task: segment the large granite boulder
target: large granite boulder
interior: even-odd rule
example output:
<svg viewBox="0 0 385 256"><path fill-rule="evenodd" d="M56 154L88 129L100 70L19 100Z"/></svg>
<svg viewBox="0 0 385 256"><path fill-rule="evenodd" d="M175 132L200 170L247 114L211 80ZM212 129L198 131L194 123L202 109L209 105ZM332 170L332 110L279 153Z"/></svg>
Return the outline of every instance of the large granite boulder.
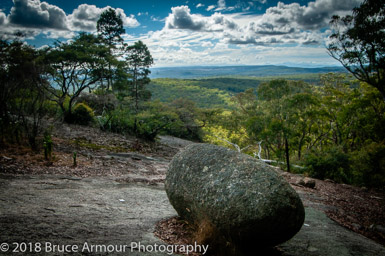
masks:
<svg viewBox="0 0 385 256"><path fill-rule="evenodd" d="M236 152L226 148L208 144L194 144L188 146L174 157L170 164L165 183L166 192L171 203L180 216L189 222L198 225L209 222L222 237L242 248L270 247L285 242L295 235L302 227L305 214L302 202L297 194L283 178L274 169L263 162L241 153Z"/></svg>

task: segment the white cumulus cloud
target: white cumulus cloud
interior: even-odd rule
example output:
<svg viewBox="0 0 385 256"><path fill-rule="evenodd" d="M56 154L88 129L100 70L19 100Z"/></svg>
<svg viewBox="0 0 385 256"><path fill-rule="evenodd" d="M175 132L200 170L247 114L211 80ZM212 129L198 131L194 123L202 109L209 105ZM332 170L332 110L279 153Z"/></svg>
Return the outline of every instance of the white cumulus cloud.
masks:
<svg viewBox="0 0 385 256"><path fill-rule="evenodd" d="M231 14L223 14L216 12L210 16L204 16L197 14L192 14L188 6L180 6L172 8L172 12L166 19L165 29L179 29L206 32L222 32L221 39L225 42L232 44L276 45L281 44L294 44L313 45L322 44L326 38L321 29L327 27L331 17L335 14L345 14L351 11L355 6L359 5L362 0L315 0L314 2L310 2L306 5L301 5L298 3L287 4L280 2L275 6L268 8L265 13L261 15ZM227 10L226 2L223 0L218 0L218 10Z"/></svg>
<svg viewBox="0 0 385 256"><path fill-rule="evenodd" d="M103 8L99 8L94 5L82 4L79 7L73 11L73 13L68 16L69 23L72 30L81 31L96 31L96 23L99 18L101 13L110 8L112 8L108 6ZM135 27L139 26L139 22L136 19L134 15L126 16L123 9L117 8L115 10L117 14L121 17L124 26L129 27Z"/></svg>
<svg viewBox="0 0 385 256"><path fill-rule="evenodd" d="M77 7L72 13L68 15L59 7L40 0L13 0L14 6L12 7L8 16L4 12L0 10L0 35L9 38L16 32L20 32L26 35L27 38L32 38L39 34L45 34L49 38L65 38L72 37L76 31L84 31L91 32L96 31L96 25L101 13L111 7L107 6L103 8L99 8L94 5L82 4ZM115 11L120 15L125 27L136 27L140 25L134 15L126 15L123 9L115 8Z"/></svg>
<svg viewBox="0 0 385 256"><path fill-rule="evenodd" d="M172 12L166 19L165 28L170 29L182 29L196 31L204 31L208 32L213 31L222 31L226 29L233 29L237 27L237 24L230 18L224 15L219 13L215 13L211 16L208 17L196 14L191 14L191 11L188 6L179 6L172 8Z"/></svg>
<svg viewBox="0 0 385 256"><path fill-rule="evenodd" d="M64 11L58 7L39 0L13 0L14 5L11 9L10 13L8 17L9 23L23 27L36 28L48 28L65 30L68 29L66 15Z"/></svg>
<svg viewBox="0 0 385 256"><path fill-rule="evenodd" d="M5 12L4 14L1 10L0 12L0 26L4 24L6 20L6 17Z"/></svg>

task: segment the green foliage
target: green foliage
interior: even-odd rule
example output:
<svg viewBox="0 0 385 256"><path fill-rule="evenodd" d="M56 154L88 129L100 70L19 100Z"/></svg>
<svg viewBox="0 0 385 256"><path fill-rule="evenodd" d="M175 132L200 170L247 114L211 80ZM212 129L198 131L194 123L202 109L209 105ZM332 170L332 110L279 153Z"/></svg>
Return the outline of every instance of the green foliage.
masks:
<svg viewBox="0 0 385 256"><path fill-rule="evenodd" d="M209 110L203 110L196 108L194 103L190 101L182 99L180 99L169 104L165 104L158 101L147 102L143 104L138 113L134 110L122 107L114 110L110 114L98 118L99 125L104 129L123 134L130 134L148 140L154 140L158 134L167 134L198 141L201 141L202 132L201 128L203 127L213 112Z"/></svg>
<svg viewBox="0 0 385 256"><path fill-rule="evenodd" d="M160 100L162 102L171 102L179 98L186 98L195 102L198 108L220 108L233 109L234 107L231 98L237 94L245 91L249 89L257 89L261 83L265 83L275 79L285 79L289 81L301 81L310 82L317 85L320 84L320 74L303 74L301 75L291 75L267 77L224 77L200 79L177 79L163 78L153 79L147 87L152 92L152 98Z"/></svg>
<svg viewBox="0 0 385 256"><path fill-rule="evenodd" d="M98 120L100 127L104 130L106 130L118 133L125 134L132 134L131 130L132 130L134 120L133 120L131 112L129 110L118 108L113 111L108 115L110 116L102 116L98 118Z"/></svg>
<svg viewBox="0 0 385 256"><path fill-rule="evenodd" d="M120 42L124 40L121 38L121 34L122 34L126 33L123 27L123 22L120 13L118 16L115 10L111 8L110 8L101 13L101 14L97 22L97 30L100 35L111 45L115 42Z"/></svg>
<svg viewBox="0 0 385 256"><path fill-rule="evenodd" d="M232 149L236 149L230 145L232 144L228 143L230 142L239 146L241 149L247 146L249 141L248 140L249 138L245 130L246 129L234 130L229 130L224 127L224 126L218 124L216 125L211 125L203 129L204 131L204 141L209 143L227 147L231 147Z"/></svg>
<svg viewBox="0 0 385 256"><path fill-rule="evenodd" d="M314 152L306 155L305 157L304 164L307 168L306 172L313 177L321 179L330 179L342 183L354 184L362 186L366 186L380 188L385 185L385 147L384 143L378 143L372 142L372 143L365 145L362 149L354 151L348 154L343 151L342 147L336 146L328 149L322 152Z"/></svg>
<svg viewBox="0 0 385 256"><path fill-rule="evenodd" d="M87 104L83 103L79 103L77 104L76 104L72 113L72 114L67 116L68 119L66 121L69 123L71 123L83 125L87 125L91 122L93 121L94 115L93 111Z"/></svg>
<svg viewBox="0 0 385 256"><path fill-rule="evenodd" d="M349 156L345 153L343 151L341 147L336 146L321 152L311 153L307 154L304 160L304 164L307 168L307 171L309 175L315 178L322 179L331 179L338 182L343 183L351 183L351 178L349 160Z"/></svg>
<svg viewBox="0 0 385 256"><path fill-rule="evenodd" d="M109 91L113 87L116 82L125 78L126 76L124 71L122 71L124 66L125 65L123 61L118 61L118 57L122 57L121 50L124 45L121 35L125 33L123 26L123 21L120 14L118 15L114 9L110 8L102 12L97 22L97 31L102 45L106 46L107 51L101 57L106 60L105 64L99 69L98 73L102 75L99 82L99 87L103 93L103 94Z"/></svg>
<svg viewBox="0 0 385 256"><path fill-rule="evenodd" d="M340 61L343 66L358 79L369 84L378 89L382 96L383 100L385 100L385 45L385 33L384 29L385 23L385 0L364 0L360 6L353 9L353 13L344 17L334 16L331 21L334 32L331 36L332 42L327 48L331 56Z"/></svg>
<svg viewBox="0 0 385 256"><path fill-rule="evenodd" d="M45 160L50 160L52 157L53 142L50 134L47 130L44 135L44 139L43 144Z"/></svg>
<svg viewBox="0 0 385 256"><path fill-rule="evenodd" d="M217 122L212 122L204 129L207 133L204 138L205 141L231 147L231 143L236 144L241 148L249 146L244 152L254 155L259 151L259 142L261 146L261 157L282 163L285 159L287 169L291 171L293 164L307 168L297 168L295 172L305 172L314 177L324 179L328 178L340 182L369 186L381 186L385 185L382 164L383 147L385 139L385 105L379 92L366 84L353 81L342 74L327 74L320 77L321 86L313 86L303 82L277 79L262 83L256 89L250 89L238 94L233 99L233 111L222 118L217 114Z"/></svg>
<svg viewBox="0 0 385 256"><path fill-rule="evenodd" d="M181 124L178 115L174 112L165 104L156 101L144 104L139 114L132 110L119 108L111 112L110 117L101 117L98 123L102 124L104 129L123 134L130 134L150 141L155 140L156 136L160 134L171 130Z"/></svg>
<svg viewBox="0 0 385 256"><path fill-rule="evenodd" d="M309 118L303 113L307 113L312 108L316 101L310 92L311 88L308 84L300 81L290 81L282 79L276 79L261 84L257 89L257 98L253 99L250 93L236 97L238 104L241 108L246 119L246 126L251 137L258 141L264 141L266 145L267 157L274 156L280 160L284 158L289 172L290 170L290 156L297 145L299 155L301 155L303 139L303 133L309 128L303 123Z"/></svg>
<svg viewBox="0 0 385 256"><path fill-rule="evenodd" d="M222 91L226 92L230 94L239 93L244 91L250 88L256 88L261 82L261 80L254 78L242 77L238 77L240 78L212 78L202 79L180 80L183 81L187 81L196 82L196 86L197 85L204 88L213 89L218 89Z"/></svg>
<svg viewBox="0 0 385 256"><path fill-rule="evenodd" d="M167 108L159 109L158 107L154 108L156 106L152 106L146 110L141 112L137 115L135 117L137 121L137 126L136 135L141 138L152 141L155 140L156 136L162 132L168 129L178 120L178 116L173 112L167 110ZM159 106L159 104L155 104Z"/></svg>
<svg viewBox="0 0 385 256"><path fill-rule="evenodd" d="M173 125L168 128L167 133L170 135L195 141L201 141L203 136L202 129L205 125L210 114L206 111L202 109L197 108L195 102L187 99L180 98L176 100L167 105L170 107L170 111L174 112L178 117L174 119Z"/></svg>
<svg viewBox="0 0 385 256"><path fill-rule="evenodd" d="M128 90L130 95L134 100L134 106L136 111L138 112L139 106L139 101L151 98L151 92L147 91L145 87L151 80L147 77L150 73L149 67L153 64L153 59L149 50L145 44L141 41L137 41L134 45L125 47L125 52L127 55L125 60L127 67L128 72L131 76L129 78L128 84L130 87Z"/></svg>
<svg viewBox="0 0 385 256"><path fill-rule="evenodd" d="M48 73L51 81L51 85L48 90L61 109L65 120L71 120L72 109L77 99L82 92L87 89L91 89L97 86L98 82L102 81L105 76L110 76L104 71L106 66L111 65L117 60L110 53L109 48L97 37L91 34L81 33L72 41L64 43L58 43L55 48L50 49L45 59L46 62L50 64L51 68ZM64 103L68 97L68 105Z"/></svg>
<svg viewBox="0 0 385 256"><path fill-rule="evenodd" d="M193 101L197 104L197 107L204 108L231 108L231 94L222 90L214 88L205 88L200 86L200 81L194 80L163 79L155 79L149 84L148 89L151 91L153 99L162 101L163 102L171 102L180 98L184 98Z"/></svg>
<svg viewBox="0 0 385 256"><path fill-rule="evenodd" d="M114 110L118 105L118 101L116 97L113 93L110 93L106 94L105 92L101 92L101 90L96 90L92 93L83 93L79 96L77 100L78 102L82 102L89 106L93 110L95 115L101 115L105 112L108 112Z"/></svg>
<svg viewBox="0 0 385 256"><path fill-rule="evenodd" d="M385 146L384 142L378 143L372 142L361 149L352 153L351 160L351 167L355 184L368 186L373 187L382 188L385 184Z"/></svg>
<svg viewBox="0 0 385 256"><path fill-rule="evenodd" d="M29 145L34 149L37 149L36 137L41 131L41 123L43 119L50 111L50 100L45 89L48 85L48 81L45 76L48 67L44 61L45 51L40 51L17 40L11 42L0 40L0 113L2 141L12 134L12 126L23 128L23 131L16 129L17 132L16 139L19 143L21 133L27 137Z"/></svg>
<svg viewBox="0 0 385 256"><path fill-rule="evenodd" d="M94 108L101 129L131 135L154 141L159 134L168 134L192 140L209 142L236 148L246 148L243 152L254 155L261 149L261 158L274 160L278 165L286 161L287 170L291 170L293 161L298 167L296 172L305 172L313 177L372 187L381 187L385 185L385 104L380 88L357 82L343 74L326 74L316 79L312 76L307 78L316 83L311 85L294 77L287 79L253 78L242 79L234 77L186 80L172 79L156 79L149 84L150 67L154 62L146 45L139 41L131 46L124 45L124 60L119 62L115 45L120 34L118 16L113 16L110 8L101 23L118 22L111 26L112 31L104 34L105 38L83 33L66 43L58 43L55 48L40 51L16 41L10 42L0 40L0 122L2 140L9 138L20 143L23 136L27 137L31 146L36 147L35 137L39 134L43 117L55 114L55 101L68 123L88 124L93 120ZM363 62L365 71L378 75L374 82L383 81L383 68L376 74L377 63ZM52 153L52 140L47 133L43 141L45 157L49 159ZM350 21L356 25L356 20L361 19L364 25L368 20L360 13L362 9L357 9ZM361 7L368 10L369 15L377 15L377 11L366 5L372 1L366 0ZM347 50L372 50L360 42ZM346 35L338 34L349 42L353 42L353 34ZM100 149L99 145L83 144L87 148ZM382 60L376 54L370 61ZM384 19L381 15L373 24ZM361 29L353 26L352 33ZM73 159L76 166L76 151ZM343 22L350 23L347 17ZM156 101L149 101L152 96ZM108 31L104 28L100 33Z"/></svg>

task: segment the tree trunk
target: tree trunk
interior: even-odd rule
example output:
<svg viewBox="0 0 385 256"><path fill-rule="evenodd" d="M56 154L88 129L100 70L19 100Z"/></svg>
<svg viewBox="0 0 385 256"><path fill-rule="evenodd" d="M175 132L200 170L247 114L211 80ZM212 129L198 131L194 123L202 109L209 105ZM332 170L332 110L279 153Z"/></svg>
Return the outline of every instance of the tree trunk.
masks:
<svg viewBox="0 0 385 256"><path fill-rule="evenodd" d="M134 84L135 96L135 105L136 115L138 112L138 103L139 99L138 88L137 76L136 67L135 68L133 80Z"/></svg>
<svg viewBox="0 0 385 256"><path fill-rule="evenodd" d="M74 121L72 115L72 103L74 98L71 98L68 105L68 110L65 110L64 115L64 121L67 123L73 123Z"/></svg>
<svg viewBox="0 0 385 256"><path fill-rule="evenodd" d="M107 86L106 91L107 91L111 90L109 89L112 88L113 81L111 80L113 80L112 77L112 70L111 63L108 63L108 71L107 82Z"/></svg>
<svg viewBox="0 0 385 256"><path fill-rule="evenodd" d="M60 99L58 103L59 106L63 113L63 115L64 115L66 111L65 110L64 103L64 99L62 100Z"/></svg>
<svg viewBox="0 0 385 256"><path fill-rule="evenodd" d="M298 160L301 160L301 156L302 146L302 138L299 143L298 150Z"/></svg>
<svg viewBox="0 0 385 256"><path fill-rule="evenodd" d="M289 152L289 146L287 138L285 136L285 153L286 157L287 171L290 172L290 167Z"/></svg>
<svg viewBox="0 0 385 256"><path fill-rule="evenodd" d="M135 115L134 122L134 132L135 136L139 137L138 136L138 131L137 122L137 118Z"/></svg>
<svg viewBox="0 0 385 256"><path fill-rule="evenodd" d="M383 101L385 102L385 87L383 83L382 84L380 83L376 86L375 86L381 94L382 96Z"/></svg>
<svg viewBox="0 0 385 256"><path fill-rule="evenodd" d="M299 142L298 149L298 160L301 160L301 156L302 150L303 145L306 134L305 130L304 132L303 130L302 135Z"/></svg>

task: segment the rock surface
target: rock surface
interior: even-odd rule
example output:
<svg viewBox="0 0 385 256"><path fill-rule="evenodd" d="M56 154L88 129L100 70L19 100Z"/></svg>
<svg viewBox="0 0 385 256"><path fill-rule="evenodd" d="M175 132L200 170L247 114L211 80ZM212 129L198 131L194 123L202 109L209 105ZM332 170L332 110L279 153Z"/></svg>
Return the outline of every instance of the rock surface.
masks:
<svg viewBox="0 0 385 256"><path fill-rule="evenodd" d="M300 230L304 220L304 207L298 195L283 178L279 176L275 170L266 164L246 155L222 147L206 144L193 144L175 156L170 164L165 183L166 191L171 203L181 217L198 225L201 222L208 221L227 239L241 248L260 246L273 246L284 242L291 238Z"/></svg>
<svg viewBox="0 0 385 256"><path fill-rule="evenodd" d="M48 242L67 245L76 244L83 245L86 241L90 244L104 244L129 245L133 242L140 242L145 245L164 244L152 234L157 222L162 219L167 219L177 214L169 203L165 192L161 187L144 185L133 183L126 184L115 181L113 177L104 177L78 178L55 175L11 176L0 175L0 243L9 243L14 250L12 242ZM282 252L281 256L374 256L385 255L385 247L342 227L330 219L321 211L309 206L306 210L306 218L304 226L297 235L287 242L279 246ZM128 247L126 253L97 253L89 254L78 252L69 255L100 255L167 256L169 252L141 252ZM305 204L311 205L306 192L300 194ZM67 255L41 252L32 255ZM11 250L0 255L22 255L21 253L13 253ZM254 255L264 255L256 247ZM24 253L23 255L31 255L31 253ZM124 203L118 199L125 199Z"/></svg>
<svg viewBox="0 0 385 256"><path fill-rule="evenodd" d="M306 177L304 178L303 178L298 181L298 185L299 185L310 188L314 189L316 185L316 181L313 179Z"/></svg>
<svg viewBox="0 0 385 256"><path fill-rule="evenodd" d="M0 174L0 243L9 243L9 250L0 252L0 255L118 255L146 256L171 255L167 252L137 250L132 244L153 245L165 244L153 235L153 229L157 222L164 218L173 217L176 213L169 204L166 194L162 187L118 182L112 177L102 177L82 178L54 175L37 176L7 176ZM38 253L14 253L16 243L42 243L42 251ZM76 252L70 249L71 253L48 252L46 250L45 243L50 243L56 245L77 245L80 249ZM102 249L97 252L95 248L83 251L85 243L89 245L112 245L125 248L123 254L114 249L109 253Z"/></svg>

